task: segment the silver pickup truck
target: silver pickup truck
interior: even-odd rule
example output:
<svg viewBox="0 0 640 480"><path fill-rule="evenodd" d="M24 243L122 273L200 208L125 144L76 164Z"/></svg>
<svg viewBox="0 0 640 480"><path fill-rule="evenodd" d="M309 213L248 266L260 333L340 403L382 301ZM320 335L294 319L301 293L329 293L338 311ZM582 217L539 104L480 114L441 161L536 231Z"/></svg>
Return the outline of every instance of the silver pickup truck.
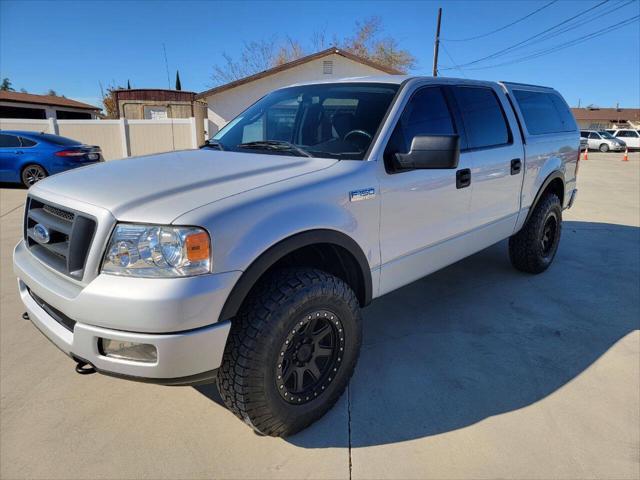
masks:
<svg viewBox="0 0 640 480"><path fill-rule="evenodd" d="M187 385L215 381L228 408L258 432L279 437L296 433L324 414L341 396L354 370L361 345L361 308L383 295L509 237L510 260L520 271L537 274L550 267L559 245L563 210L574 203L579 156L579 131L566 103L554 89L530 85L438 78L383 76L290 86L268 94L229 123L200 149L153 155L82 168L43 180L29 189L24 218L24 237L14 249L14 267L28 320L75 362L78 373L98 372L128 379L172 385Z"/></svg>

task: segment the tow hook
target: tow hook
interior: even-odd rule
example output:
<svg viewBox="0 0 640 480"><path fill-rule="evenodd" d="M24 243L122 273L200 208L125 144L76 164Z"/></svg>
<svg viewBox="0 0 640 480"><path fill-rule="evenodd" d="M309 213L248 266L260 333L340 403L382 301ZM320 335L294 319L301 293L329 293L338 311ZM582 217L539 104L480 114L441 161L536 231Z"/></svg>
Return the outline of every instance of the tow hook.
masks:
<svg viewBox="0 0 640 480"><path fill-rule="evenodd" d="M22 319L27 320L27 321L31 319L30 318L28 312L24 312L22 315Z"/></svg>
<svg viewBox="0 0 640 480"><path fill-rule="evenodd" d="M87 362L83 361L76 360L77 364L75 368L75 370L78 374L85 375L96 373L94 366Z"/></svg>

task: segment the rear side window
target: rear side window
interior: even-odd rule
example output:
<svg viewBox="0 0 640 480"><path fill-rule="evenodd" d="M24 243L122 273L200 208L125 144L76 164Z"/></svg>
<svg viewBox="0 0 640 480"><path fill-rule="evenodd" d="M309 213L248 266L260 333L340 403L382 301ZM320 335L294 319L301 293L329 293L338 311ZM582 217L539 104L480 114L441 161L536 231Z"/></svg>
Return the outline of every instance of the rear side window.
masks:
<svg viewBox="0 0 640 480"><path fill-rule="evenodd" d="M460 86L453 88L464 125L469 149L496 147L507 144L511 142L511 134L504 113L497 97L492 89L480 87L464 87Z"/></svg>
<svg viewBox="0 0 640 480"><path fill-rule="evenodd" d="M58 145L63 146L67 146L78 145L82 144L79 141L56 135L50 134L40 134L39 138L42 138L48 142Z"/></svg>
<svg viewBox="0 0 640 480"><path fill-rule="evenodd" d="M22 147L31 147L36 145L36 142L30 139L28 139L24 137L20 137L20 140Z"/></svg>
<svg viewBox="0 0 640 480"><path fill-rule="evenodd" d="M513 93L522 113L528 132L532 135L576 131L576 124L574 118L566 104L558 95L550 92L540 92L520 90L514 90Z"/></svg>
<svg viewBox="0 0 640 480"><path fill-rule="evenodd" d="M629 130L627 131L619 131L616 136L618 137L631 138L638 138L638 133L634 131Z"/></svg>
<svg viewBox="0 0 640 480"><path fill-rule="evenodd" d="M11 148L20 147L21 145L18 137L13 135L4 134L0 134L0 148Z"/></svg>

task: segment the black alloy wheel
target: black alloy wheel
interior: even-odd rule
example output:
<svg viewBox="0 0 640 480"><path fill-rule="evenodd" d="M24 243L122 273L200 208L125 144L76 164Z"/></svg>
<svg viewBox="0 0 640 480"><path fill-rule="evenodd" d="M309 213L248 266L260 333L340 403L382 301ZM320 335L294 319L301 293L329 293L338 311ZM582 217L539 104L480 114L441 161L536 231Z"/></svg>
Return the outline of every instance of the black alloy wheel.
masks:
<svg viewBox="0 0 640 480"><path fill-rule="evenodd" d="M336 314L325 310L310 313L300 320L295 328L287 336L280 349L280 356L276 369L276 381L279 394L286 401L293 404L302 404L306 403L322 394L335 377L341 364L345 341L342 323Z"/></svg>

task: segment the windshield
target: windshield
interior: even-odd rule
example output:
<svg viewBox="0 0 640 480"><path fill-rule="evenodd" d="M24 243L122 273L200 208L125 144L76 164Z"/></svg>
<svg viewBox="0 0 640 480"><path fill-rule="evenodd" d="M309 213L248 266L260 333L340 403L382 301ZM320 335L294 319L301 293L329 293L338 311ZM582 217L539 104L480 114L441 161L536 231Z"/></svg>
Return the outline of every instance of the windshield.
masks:
<svg viewBox="0 0 640 480"><path fill-rule="evenodd" d="M209 145L226 151L253 152L257 150L269 153L362 160L366 153L399 86L392 84L354 83L334 83L292 87L276 91L264 97L229 123L212 138Z"/></svg>
<svg viewBox="0 0 640 480"><path fill-rule="evenodd" d="M598 132L603 138L610 139L614 139L614 138L609 132L605 131L600 131Z"/></svg>

